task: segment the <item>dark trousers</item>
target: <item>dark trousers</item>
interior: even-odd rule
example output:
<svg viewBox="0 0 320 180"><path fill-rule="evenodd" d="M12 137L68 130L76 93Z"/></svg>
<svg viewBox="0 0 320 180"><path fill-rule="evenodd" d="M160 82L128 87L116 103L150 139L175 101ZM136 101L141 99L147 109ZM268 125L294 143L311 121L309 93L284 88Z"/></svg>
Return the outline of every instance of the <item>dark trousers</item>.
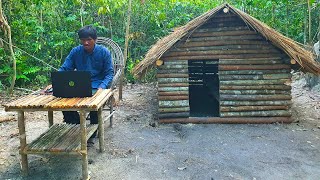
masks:
<svg viewBox="0 0 320 180"><path fill-rule="evenodd" d="M68 123L69 124L80 124L80 117L78 112L76 111L62 111L64 118L64 122ZM98 115L97 111L91 111L90 114L90 124L98 124ZM90 138L92 138L96 137L97 132L96 130Z"/></svg>

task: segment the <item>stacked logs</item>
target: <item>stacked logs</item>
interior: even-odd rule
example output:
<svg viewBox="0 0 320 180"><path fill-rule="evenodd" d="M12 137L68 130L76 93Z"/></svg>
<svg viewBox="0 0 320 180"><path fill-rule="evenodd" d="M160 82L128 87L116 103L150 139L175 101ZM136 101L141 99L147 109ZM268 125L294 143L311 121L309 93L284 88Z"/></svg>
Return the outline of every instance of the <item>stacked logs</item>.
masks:
<svg viewBox="0 0 320 180"><path fill-rule="evenodd" d="M285 64L280 57L276 57L272 58L237 59L221 59L219 68L220 88L220 113L221 117L268 117L272 116L283 117L291 116L288 110L291 103L291 90L290 83L291 81L290 66Z"/></svg>
<svg viewBox="0 0 320 180"><path fill-rule="evenodd" d="M158 82L159 114L158 118L179 117L189 117L190 112L189 103L189 85L188 80L189 82L188 67L188 61L178 60L179 61L174 61L163 61L163 65L159 66L158 72L157 74Z"/></svg>

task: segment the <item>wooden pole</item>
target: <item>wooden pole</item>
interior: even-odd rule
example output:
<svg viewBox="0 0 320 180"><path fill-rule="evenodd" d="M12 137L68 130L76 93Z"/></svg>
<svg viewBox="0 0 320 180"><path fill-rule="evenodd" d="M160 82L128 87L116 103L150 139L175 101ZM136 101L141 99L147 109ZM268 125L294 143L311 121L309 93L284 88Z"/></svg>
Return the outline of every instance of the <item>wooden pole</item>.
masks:
<svg viewBox="0 0 320 180"><path fill-rule="evenodd" d="M80 130L81 142L81 146L82 164L82 179L85 180L89 179L88 172L88 163L87 146L87 142L86 121L86 114L82 109L80 112Z"/></svg>
<svg viewBox="0 0 320 180"><path fill-rule="evenodd" d="M22 111L18 111L18 124L19 132L20 146L21 162L21 166L22 172L24 176L28 175L28 163L27 154L24 153L24 150L27 145L26 137L25 126L25 121L24 112Z"/></svg>
<svg viewBox="0 0 320 180"><path fill-rule="evenodd" d="M186 123L203 124L216 123L235 124L265 124L278 122L283 123L290 123L294 120L289 117L270 117L272 118L266 117L252 118L248 117L232 118L224 118L216 117L202 118L191 117L187 118L179 118L161 119L160 118L159 123Z"/></svg>
<svg viewBox="0 0 320 180"><path fill-rule="evenodd" d="M131 4L132 0L127 0L129 1L127 15L126 31L125 40L124 57L124 61L123 70L120 77L119 94L119 100L122 100L122 93L124 76L124 72L126 68L126 63L128 56L129 37L130 30L130 26L131 10Z"/></svg>
<svg viewBox="0 0 320 180"><path fill-rule="evenodd" d="M97 113L98 113L98 130L99 142L100 152L104 152L104 125L102 117L102 111L103 107L99 108L99 109Z"/></svg>
<svg viewBox="0 0 320 180"><path fill-rule="evenodd" d="M50 128L53 124L53 111L48 111L48 115L49 125Z"/></svg>

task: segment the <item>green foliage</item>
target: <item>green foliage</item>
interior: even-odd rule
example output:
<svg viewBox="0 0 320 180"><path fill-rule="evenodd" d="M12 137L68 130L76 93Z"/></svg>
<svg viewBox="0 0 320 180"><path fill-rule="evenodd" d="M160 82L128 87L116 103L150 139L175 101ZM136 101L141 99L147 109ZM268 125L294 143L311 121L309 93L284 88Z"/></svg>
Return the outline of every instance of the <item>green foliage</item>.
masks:
<svg viewBox="0 0 320 180"><path fill-rule="evenodd" d="M47 64L57 68L59 67L72 48L78 44L76 31L81 27L81 19L85 25L90 24L94 24L97 28L99 36L110 37L123 48L125 35L125 24L127 17L128 0L31 0L8 0L3 2L3 9L12 31L12 36L14 45L45 62L44 64L22 51L15 49L17 64L17 86L43 86L48 83L49 72L54 70L47 66ZM130 72L135 65L141 61L150 47L161 38L171 32L176 28L185 24L194 18L215 7L224 2L224 0L147 0L142 4L140 0L132 0L130 35L126 72L126 79L131 82L135 81ZM306 20L308 15L307 8L307 1L293 0L227 0L228 3L246 12L293 39L299 42L303 43L308 35L304 30L306 26ZM9 86L11 73L12 75L12 64L7 45L0 46L0 88L4 86ZM312 21L312 30L311 35L315 41L315 35L318 31L319 24L320 1L310 0L312 7L311 15ZM144 79L148 81L155 77L152 72ZM0 32L0 37L4 38L4 32Z"/></svg>

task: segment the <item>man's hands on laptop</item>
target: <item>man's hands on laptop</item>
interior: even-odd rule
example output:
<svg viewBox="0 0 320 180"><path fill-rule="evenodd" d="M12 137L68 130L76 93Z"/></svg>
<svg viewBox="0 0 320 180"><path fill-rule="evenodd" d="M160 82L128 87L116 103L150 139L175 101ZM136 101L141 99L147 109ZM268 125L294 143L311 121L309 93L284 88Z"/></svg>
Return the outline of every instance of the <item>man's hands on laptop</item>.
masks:
<svg viewBox="0 0 320 180"><path fill-rule="evenodd" d="M43 94L50 94L51 95L53 91L52 85L51 84L49 85L43 89Z"/></svg>

